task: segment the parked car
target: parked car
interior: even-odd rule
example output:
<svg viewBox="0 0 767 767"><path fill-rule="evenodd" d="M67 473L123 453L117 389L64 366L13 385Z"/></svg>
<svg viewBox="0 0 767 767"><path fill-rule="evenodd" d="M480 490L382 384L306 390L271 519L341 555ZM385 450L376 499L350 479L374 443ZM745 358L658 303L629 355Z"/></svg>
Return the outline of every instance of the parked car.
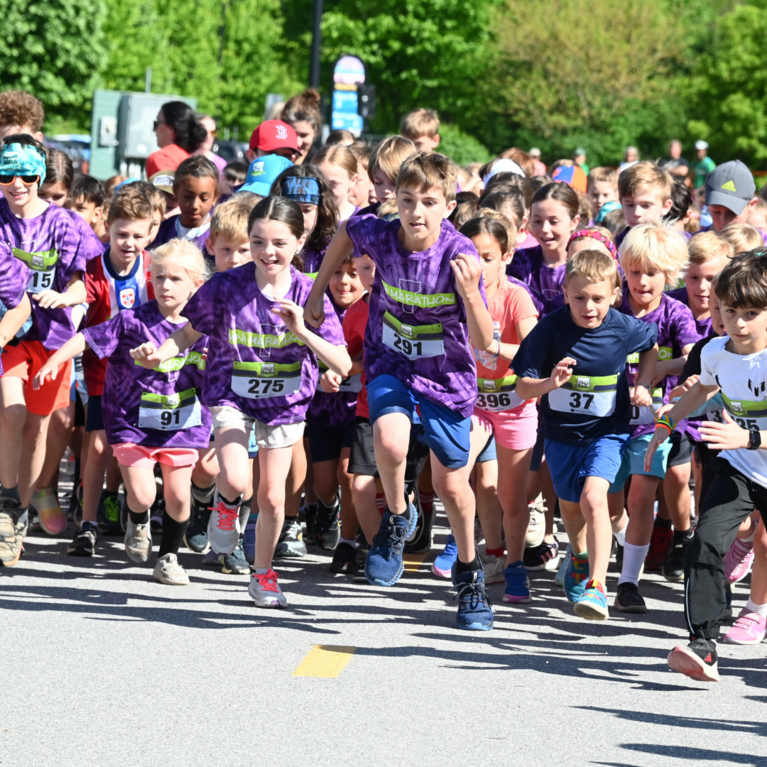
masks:
<svg viewBox="0 0 767 767"><path fill-rule="evenodd" d="M227 162L238 161L248 162L245 153L249 147L247 143L234 141L217 140L214 144L212 150Z"/></svg>

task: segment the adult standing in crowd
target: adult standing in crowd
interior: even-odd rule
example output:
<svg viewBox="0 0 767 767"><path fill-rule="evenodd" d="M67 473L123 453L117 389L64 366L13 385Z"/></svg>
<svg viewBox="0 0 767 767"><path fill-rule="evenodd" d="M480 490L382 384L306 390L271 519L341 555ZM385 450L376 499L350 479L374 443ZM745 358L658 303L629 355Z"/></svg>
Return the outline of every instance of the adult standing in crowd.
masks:
<svg viewBox="0 0 767 767"><path fill-rule="evenodd" d="M664 168L676 178L680 178L684 180L687 176L689 172L690 164L682 155L682 147L680 142L675 139L670 142L669 149L669 157L660 161L659 165Z"/></svg>
<svg viewBox="0 0 767 767"><path fill-rule="evenodd" d="M174 170L186 159L202 147L208 136L208 131L198 120L194 111L186 102L172 101L163 104L154 123L154 128L159 148L148 157L146 164L146 176L150 177L161 170Z"/></svg>
<svg viewBox="0 0 767 767"><path fill-rule="evenodd" d="M298 139L298 147L301 155L293 161L297 166L311 160L312 148L315 142L321 136L322 122L320 107L321 100L319 93L314 89L307 89L301 93L291 97L285 105L281 119L294 129Z"/></svg>

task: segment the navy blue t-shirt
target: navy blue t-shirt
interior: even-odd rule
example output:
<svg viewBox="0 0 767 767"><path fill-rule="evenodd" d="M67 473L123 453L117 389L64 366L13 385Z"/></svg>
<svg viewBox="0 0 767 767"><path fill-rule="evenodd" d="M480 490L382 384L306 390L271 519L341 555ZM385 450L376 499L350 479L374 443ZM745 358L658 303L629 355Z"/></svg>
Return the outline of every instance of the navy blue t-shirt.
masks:
<svg viewBox="0 0 767 767"><path fill-rule="evenodd" d="M546 432L546 438L572 445L583 445L605 435L629 433L631 410L626 372L626 360L631 353L649 351L657 341L658 330L656 325L643 322L611 308L600 327L592 329L581 328L573 320L568 307L562 307L543 318L523 341L512 363L515 374L519 377L541 379L549 377L556 364L567 356L577 360L570 380L562 387L542 397L542 411Z"/></svg>

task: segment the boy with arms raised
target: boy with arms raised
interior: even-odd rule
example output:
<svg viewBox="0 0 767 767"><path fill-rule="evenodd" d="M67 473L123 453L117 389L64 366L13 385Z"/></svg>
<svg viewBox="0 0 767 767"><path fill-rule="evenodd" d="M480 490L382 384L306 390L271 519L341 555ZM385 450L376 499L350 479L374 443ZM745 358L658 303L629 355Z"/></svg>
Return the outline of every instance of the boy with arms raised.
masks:
<svg viewBox="0 0 767 767"><path fill-rule="evenodd" d="M726 607L724 556L732 544L741 523L756 508L763 512L767 507L767 406L767 267L763 248L733 258L716 280L715 293L721 303L721 314L727 335L712 339L701 351L701 378L667 413L659 417L655 432L646 452L645 463L649 467L657 447L666 440L676 424L720 392L723 400L722 423L704 422L697 427L710 449L723 451L707 465L715 471L714 479L701 505L699 521L685 556L685 614L691 642L686 646L677 645L668 656L670 668L700 681L719 681L716 644Z"/></svg>
<svg viewBox="0 0 767 767"><path fill-rule="evenodd" d="M405 496L406 457L412 428L423 428L419 438L431 448L434 486L445 506L458 546L458 559L452 572L459 599L457 624L460 628L490 630L493 618L485 591L483 574L474 546L475 499L469 484L468 462L471 415L476 397L476 368L467 342L485 351L493 343L493 327L484 296L479 259L470 240L456 232L447 219L455 206L457 169L448 158L433 153L418 153L406 159L398 173L396 195L399 218L391 221L368 217L355 217L342 224L331 243L306 306L308 319L319 324L323 319L323 295L336 268L353 248L356 256L368 254L377 266L365 339L365 361L370 419L373 424L376 459L388 504L366 562L366 577L372 584L392 586L403 573L402 553L406 539L414 531L418 512Z"/></svg>
<svg viewBox="0 0 767 767"><path fill-rule="evenodd" d="M612 307L620 295L620 279L615 261L602 251L580 251L567 262L564 290L567 305L543 318L522 343L512 365L518 377L516 392L521 399L542 398L542 415L546 430L545 453L573 552L562 586L580 618L602 620L608 617L605 581L611 548L612 531L608 508L607 491L618 473L629 436L630 405L645 406L651 404L650 389L657 357L657 328L622 314ZM639 369L636 386L629 388L626 370L626 357L639 352ZM589 576L575 564L588 560Z"/></svg>

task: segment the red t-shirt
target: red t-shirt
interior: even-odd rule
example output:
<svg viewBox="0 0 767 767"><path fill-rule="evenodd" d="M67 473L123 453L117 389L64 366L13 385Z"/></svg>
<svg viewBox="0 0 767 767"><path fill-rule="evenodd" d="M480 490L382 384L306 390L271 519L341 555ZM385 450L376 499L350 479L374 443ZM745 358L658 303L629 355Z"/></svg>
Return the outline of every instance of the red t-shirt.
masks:
<svg viewBox="0 0 767 767"><path fill-rule="evenodd" d="M146 165L146 174L148 178L160 171L175 171L180 164L186 159L191 156L186 150L175 144L171 144L154 152L147 158Z"/></svg>
<svg viewBox="0 0 767 767"><path fill-rule="evenodd" d="M343 323L343 329L349 355L353 358L363 352L363 345L369 314L368 296L364 296L356 302L347 310ZM357 403L357 416L369 419L369 410L364 371L361 377L362 389L358 394Z"/></svg>

